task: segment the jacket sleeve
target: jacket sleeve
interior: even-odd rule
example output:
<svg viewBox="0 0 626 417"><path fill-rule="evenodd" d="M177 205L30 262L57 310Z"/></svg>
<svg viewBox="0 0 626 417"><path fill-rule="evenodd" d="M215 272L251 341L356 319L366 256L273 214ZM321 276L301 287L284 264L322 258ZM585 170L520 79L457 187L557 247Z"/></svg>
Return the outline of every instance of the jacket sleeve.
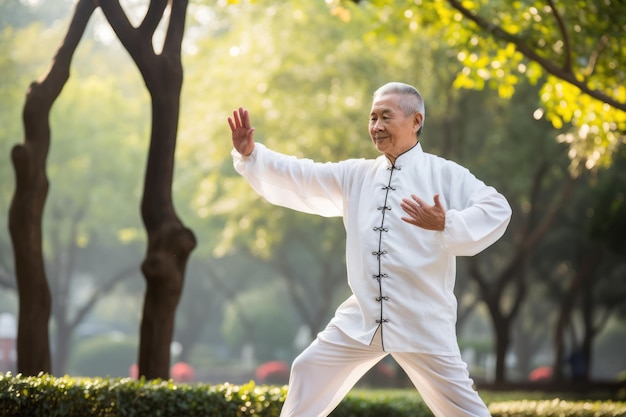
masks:
<svg viewBox="0 0 626 417"><path fill-rule="evenodd" d="M457 256L473 256L490 246L504 234L511 218L512 211L505 197L492 187L485 184L463 168L456 173L451 201L455 202L451 209L447 209L444 229L440 234L440 244L445 251Z"/></svg>
<svg viewBox="0 0 626 417"><path fill-rule="evenodd" d="M232 154L235 170L244 177L255 191L270 203L303 212L329 217L343 215L342 173L345 172L341 163L318 163L308 159L299 159L295 157L281 154L270 150L260 143L256 143L252 154L246 158L233 149Z"/></svg>

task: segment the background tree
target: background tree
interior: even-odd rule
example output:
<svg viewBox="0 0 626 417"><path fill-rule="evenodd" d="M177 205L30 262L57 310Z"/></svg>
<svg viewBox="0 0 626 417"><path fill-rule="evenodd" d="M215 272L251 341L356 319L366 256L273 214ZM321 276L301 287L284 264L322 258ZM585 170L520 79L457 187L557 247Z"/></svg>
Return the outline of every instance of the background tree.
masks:
<svg viewBox="0 0 626 417"><path fill-rule="evenodd" d="M141 70L153 100L153 131L142 206L143 215L148 235L148 253L143 268L148 283L140 349L140 372L149 377L167 377L169 373L169 341L172 337L174 316L183 281L184 269L188 255L195 245L195 239L190 230L183 227L172 206L171 197L174 152L177 132L180 90L182 83L182 66L180 62L180 50L184 29L186 2L175 2L172 7L168 28L160 55L145 56L148 47L152 50L152 38L167 5L167 1L156 1L151 3L143 23L135 30L118 3L106 2L103 12ZM10 221L15 250L16 272L20 285L20 323L28 322L28 328L21 323L18 340L19 355L25 363L18 362L18 370L28 373L50 370L49 352L47 331L50 306L50 296L45 276L41 246L41 220L47 187L45 175L45 161L49 139L47 112L69 76L70 60L94 8L93 2L79 2L66 41L62 47L49 74L54 88L44 97L34 96L38 84L33 85L25 107L26 146L17 146L13 152L16 169L17 187L10 214ZM29 170L24 166L27 153L21 150L34 147L36 168ZM41 130L35 144L42 144L38 147L33 146L33 131ZM35 113L30 108L42 105L41 110ZM24 236L30 236L32 241L23 243ZM29 120L31 112L38 120ZM35 280L34 284L26 286L26 282ZM28 349L39 349L30 355ZM35 191L34 197L29 197L31 191ZM31 227L35 229L31 232L26 230ZM30 364L34 357L37 362Z"/></svg>
<svg viewBox="0 0 626 417"><path fill-rule="evenodd" d="M141 208L142 216L148 236L148 248L142 267L147 286L141 325L139 356L139 373L149 378L169 377L170 345L173 336L175 312L182 291L186 263L190 253L196 245L195 237L191 230L183 226L175 211L172 200L172 189L175 153L180 107L180 99L183 77L181 50L188 1L151 0L143 19L137 27L133 27L118 1L106 1L99 5L111 26L139 69L151 97L152 113L151 138ZM153 44L155 33L169 3L169 20L160 54L156 53Z"/></svg>
<svg viewBox="0 0 626 417"><path fill-rule="evenodd" d="M505 97L516 83L515 69L532 81L542 79L541 99L547 119L558 129L569 123L573 127L566 133L560 139L570 145L569 155L575 166L582 164L589 169L610 164L614 152L624 143L626 127L626 91L623 86L626 74L623 70L626 57L626 49L619 40L626 31L626 5L619 1L593 1L559 2L554 0L510 3L505 2L477 4L469 6L457 0L447 0L450 6L462 14L464 19L471 22L474 32L477 28L482 38L486 34L496 41L496 48L489 48L489 40L475 42L474 36L464 39L471 48L458 56L466 66L458 80L458 85L477 86L476 80L496 80L499 90ZM527 71L526 63L535 66ZM478 59L472 54L479 51Z"/></svg>
<svg viewBox="0 0 626 417"><path fill-rule="evenodd" d="M377 0L370 3L378 10L373 26L386 30L387 22L404 22L405 30L414 32L423 27L435 32L457 51L457 58L464 65L456 78L455 87L478 89L486 87L497 89L502 98L511 98L516 85L523 79L542 85L539 96L543 108L535 117L546 117L556 129L571 126L558 139L569 144L569 155L573 163L573 170L582 165L589 169L610 164L613 153L625 142L626 120L625 60L626 48L620 40L626 30L626 5L620 1L586 0L566 1L549 0L509 1L476 1L440 0L429 2L391 2L387 0ZM333 2L334 7L343 9L344 1Z"/></svg>
<svg viewBox="0 0 626 417"><path fill-rule="evenodd" d="M19 314L17 343L18 355L18 371L27 375L35 375L41 371L50 372L51 368L48 331L51 303L51 298L44 268L42 244L42 216L48 189L48 180L46 176L46 161L50 140L49 113L52 105L60 93L68 78L71 60L89 19L95 7L91 1L79 1L65 39L58 51L49 70L40 81L32 83L27 94L23 115L25 140L23 144L16 145L12 151L12 160L15 168L16 186L9 214L9 227L13 243L19 298Z"/></svg>
<svg viewBox="0 0 626 417"><path fill-rule="evenodd" d="M104 45L93 40L94 33L107 24L96 14L94 25L90 25L72 60L72 75L55 103L50 118L51 131L57 132L47 158L47 171L52 186L48 195L43 225L44 262L52 297L50 331L52 356L52 372L58 375L68 372L64 365L72 347L86 335L94 310L105 297L117 288L113 284L130 272L138 278L142 239L141 224L136 202L141 190L141 166L146 157L148 109L142 103L145 93L131 62L116 45ZM64 28L58 24L49 28L42 34L42 23L6 31L2 46L13 51L4 62L2 84L2 120L6 122L3 126L0 144L3 152L19 131L18 105L22 100L22 87L49 59L46 55L62 35ZM12 301L15 284L12 249L4 234L0 232L0 264L7 278L7 288L0 303L3 312L13 312ZM13 176L8 165L2 165L0 188L2 206L9 201L13 186ZM128 239L133 236L139 241L133 244ZM6 218L4 209L0 209L1 216ZM8 72L7 65L16 69Z"/></svg>
<svg viewBox="0 0 626 417"><path fill-rule="evenodd" d="M143 242L128 242L128 235L141 235L140 220L136 207L141 185L141 168L139 163L145 161L146 127L150 113L139 104L145 94L135 74L121 69L125 67L132 69L126 57L118 58L121 51L113 45L99 45L85 38L75 58L75 71L62 96L56 102L51 124L62 127L64 134L56 138L48 162L51 181L55 186L50 194L44 231L44 244L46 248L46 265L52 297L53 372L59 376L67 372L66 365L76 332L101 300L116 289L117 284L131 278L139 278L138 260ZM105 268L94 262L89 266L88 258L97 250L103 251L102 257L116 260ZM136 100L127 100L130 94L138 96ZM103 230L101 225L110 225L109 230ZM108 257L106 251L117 253Z"/></svg>
<svg viewBox="0 0 626 417"><path fill-rule="evenodd" d="M623 260L624 228L622 218L625 207L623 203L626 187L623 176L624 156L619 152L614 159L614 163L601 178L597 178L588 174L583 177L588 182L588 186L579 190L575 199L569 207L559 225L560 242L555 242L561 249L562 257L552 257L550 264L558 265L559 277L554 278L553 287L563 287L558 296L561 306L554 334L555 346L554 370L556 378L563 379L566 370L572 372L577 381L590 382L591 376L593 346L597 337L624 304L624 289L617 283L626 266ZM581 218L585 220L582 226L578 223Z"/></svg>

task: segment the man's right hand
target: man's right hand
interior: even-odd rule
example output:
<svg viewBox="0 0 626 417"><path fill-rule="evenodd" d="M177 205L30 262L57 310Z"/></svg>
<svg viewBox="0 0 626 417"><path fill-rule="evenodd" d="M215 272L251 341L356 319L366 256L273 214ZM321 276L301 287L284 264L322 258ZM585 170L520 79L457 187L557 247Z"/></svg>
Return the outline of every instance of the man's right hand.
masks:
<svg viewBox="0 0 626 417"><path fill-rule="evenodd" d="M232 140L234 148L243 156L249 156L254 149L255 143L253 138L254 134L254 128L251 127L248 111L241 107L239 109L233 111L233 117L228 117L228 122L230 126L232 134Z"/></svg>

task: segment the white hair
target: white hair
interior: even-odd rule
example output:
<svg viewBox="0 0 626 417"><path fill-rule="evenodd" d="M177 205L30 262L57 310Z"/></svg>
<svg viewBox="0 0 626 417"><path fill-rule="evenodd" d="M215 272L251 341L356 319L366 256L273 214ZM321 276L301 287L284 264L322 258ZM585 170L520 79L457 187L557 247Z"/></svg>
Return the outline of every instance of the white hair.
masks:
<svg viewBox="0 0 626 417"><path fill-rule="evenodd" d="M401 97L399 105L406 117L416 112L422 114L422 124L416 135L420 136L424 124L425 116L425 107L423 98L419 91L414 86L399 82L390 82L378 88L374 93L372 97L376 98L385 94L399 94Z"/></svg>

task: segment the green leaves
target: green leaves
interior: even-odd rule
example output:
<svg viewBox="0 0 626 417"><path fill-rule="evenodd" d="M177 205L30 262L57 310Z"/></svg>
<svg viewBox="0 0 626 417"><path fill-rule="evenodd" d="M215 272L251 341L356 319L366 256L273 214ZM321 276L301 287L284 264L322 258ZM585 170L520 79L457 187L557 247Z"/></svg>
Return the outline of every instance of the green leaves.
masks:
<svg viewBox="0 0 626 417"><path fill-rule="evenodd" d="M239 386L227 383L214 385L196 384L177 384L170 380L145 380L55 377L44 375L28 378L7 374L0 377L0 417L30 416L35 417L85 416L102 417L141 417L145 416L170 417L191 417L206 416L235 417L255 416L264 417L278 417L287 393L287 387L256 385L253 381ZM432 413L413 389L405 390L356 390L350 393L332 413L331 417L431 417ZM626 414L626 403L611 401L569 401L557 399L529 400L523 399L515 401L499 400L488 405L493 417L526 416L530 417L557 416L563 415L581 417L614 417ZM516 397L510 393L507 397Z"/></svg>
<svg viewBox="0 0 626 417"><path fill-rule="evenodd" d="M573 169L606 167L611 164L613 152L625 142L626 120L626 97L623 87L626 83L626 47L621 39L626 31L626 4L618 1L585 1L548 3L536 0L518 1L472 1L442 0L427 2L377 0L371 2L371 26L378 36L390 35L401 41L418 35L411 29L418 27L439 39L439 44L457 50L457 57L462 66L452 87L457 88L480 89L487 88L497 90L501 98L511 98L518 83L524 78L533 83L543 83L539 98L547 120L564 134L558 139L569 144Z"/></svg>
<svg viewBox="0 0 626 417"><path fill-rule="evenodd" d="M201 384L177 384L170 380L139 380L123 379L54 377L42 374L36 377L25 377L8 374L0 377L0 416L8 417L28 415L34 417L90 416L97 417L128 417L159 416L165 417L206 416L216 416L231 417L256 416L277 417L286 395L286 387L257 386L252 382L239 386L228 384L210 386Z"/></svg>

